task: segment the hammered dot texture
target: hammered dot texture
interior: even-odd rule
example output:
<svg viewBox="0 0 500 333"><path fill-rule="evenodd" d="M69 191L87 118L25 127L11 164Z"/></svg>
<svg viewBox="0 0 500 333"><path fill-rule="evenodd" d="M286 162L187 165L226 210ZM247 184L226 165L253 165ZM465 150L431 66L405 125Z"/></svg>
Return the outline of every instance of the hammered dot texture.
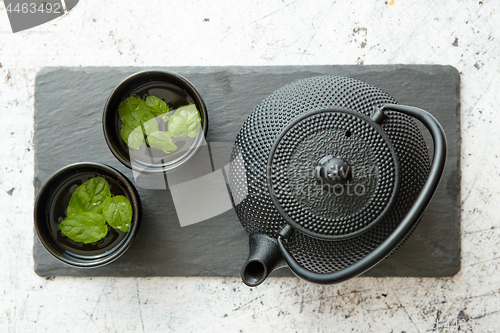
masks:
<svg viewBox="0 0 500 333"><path fill-rule="evenodd" d="M286 220L278 211L271 198L267 183L267 167L272 147L280 135L297 116L321 109L343 108L369 116L374 106L381 107L385 104L398 102L376 87L353 78L334 76L318 76L297 81L283 87L272 94L258 105L244 123L237 136L231 158L228 177L234 207L240 221L248 233L264 233L275 238L278 231L286 225ZM333 240L325 240L316 238L296 230L286 244L290 252L303 267L317 273L330 273L346 268L362 258L379 246L396 228L415 200L427 178L429 167L428 151L422 136L413 120L408 116L395 112L387 112L388 118L382 123L382 127L391 142L399 163L400 179L397 195L388 212L373 226L365 231L345 239ZM316 213L332 220L350 216L351 211L347 208L336 214L326 212ZM318 228L318 233L330 234L343 231L333 224L322 229ZM344 233L352 233L357 228L362 228L364 222L351 220L349 229L344 228ZM296 219L302 223L308 223L304 214ZM304 212L313 211L312 206L303 205ZM335 134L335 128L329 134L340 139L340 133ZM375 210L385 204L374 205ZM372 190L380 187L373 184ZM357 137L354 132L351 137ZM329 132L326 128L324 135Z"/></svg>
<svg viewBox="0 0 500 333"><path fill-rule="evenodd" d="M373 126L373 121L361 118L359 113L353 113L330 110L320 110L296 121L284 131L275 145L275 149L271 154L269 175L275 202L283 211L288 221L314 236L332 239L337 239L350 237L380 220L387 211L392 200L395 196L397 175L396 160L392 145L381 129ZM330 155L341 157L347 161L352 172L352 178L344 185L324 186L317 181L313 171L322 158Z"/></svg>

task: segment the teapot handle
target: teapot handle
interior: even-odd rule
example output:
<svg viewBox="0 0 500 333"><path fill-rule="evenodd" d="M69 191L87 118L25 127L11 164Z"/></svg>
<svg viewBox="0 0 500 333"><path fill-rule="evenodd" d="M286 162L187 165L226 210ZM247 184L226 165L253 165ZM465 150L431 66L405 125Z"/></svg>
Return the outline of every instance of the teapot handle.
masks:
<svg viewBox="0 0 500 333"><path fill-rule="evenodd" d="M366 271L381 261L393 251L404 239L412 229L424 211L431 199L437 187L443 171L445 163L447 146L446 139L443 129L435 117L426 111L418 108L407 106L392 104L386 104L379 110L384 111L393 111L400 112L417 119L426 127L432 136L434 149L432 165L427 179L420 193L412 206L397 228L394 231L385 241L374 250L354 264L336 272L323 274L313 272L301 266L289 252L285 246L286 239L291 236L293 229L290 225L286 225L279 233L278 238L278 243L283 256L288 265L294 274L301 278L311 282L322 284L327 284L338 283L359 275Z"/></svg>

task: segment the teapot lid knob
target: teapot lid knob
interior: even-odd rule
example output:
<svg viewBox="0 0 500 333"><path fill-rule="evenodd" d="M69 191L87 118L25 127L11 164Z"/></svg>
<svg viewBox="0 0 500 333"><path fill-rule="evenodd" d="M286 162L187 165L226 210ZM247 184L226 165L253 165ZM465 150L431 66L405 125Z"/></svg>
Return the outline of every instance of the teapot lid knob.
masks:
<svg viewBox="0 0 500 333"><path fill-rule="evenodd" d="M330 185L334 186L339 185L343 185L352 179L352 172L351 167L345 159L341 157L335 157L331 155L322 158L319 162L315 169L315 175L318 182L325 185Z"/></svg>

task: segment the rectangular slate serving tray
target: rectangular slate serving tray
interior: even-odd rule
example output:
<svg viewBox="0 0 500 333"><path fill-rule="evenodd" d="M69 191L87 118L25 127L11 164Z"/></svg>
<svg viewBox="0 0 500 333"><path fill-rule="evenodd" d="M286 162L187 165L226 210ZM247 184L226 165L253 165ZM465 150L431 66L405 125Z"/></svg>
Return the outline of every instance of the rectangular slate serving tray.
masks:
<svg viewBox="0 0 500 333"><path fill-rule="evenodd" d="M452 276L460 270L460 77L454 67L431 65L382 65L378 66L283 66L261 67L166 67L158 68L68 67L44 68L37 75L35 89L35 120L34 125L35 167L35 194L53 172L69 164L84 161L101 162L116 168L133 180L132 171L126 168L113 157L105 143L101 124L103 107L110 93L119 82L135 72L150 69L174 71L184 76L193 83L205 100L209 113L208 141L233 142L240 127L255 106L272 92L284 85L298 79L320 75L342 75L356 78L381 88L401 103L429 110L443 124L448 140L448 153L445 171L439 187L415 232L400 250L364 275L369 276L404 276L429 277ZM136 277L159 276L239 276L241 266L246 258L248 249L248 238L233 210L197 224L180 227L169 190L151 190L138 188L143 204L143 217L140 231L129 250L118 260L104 267L92 269L78 269L67 266L54 259L42 246L35 235L34 252L35 272L41 276L127 276ZM272 276L293 276L286 267L275 272ZM160 204L165 208L159 212L155 207ZM429 135L424 130L426 140L430 146Z"/></svg>

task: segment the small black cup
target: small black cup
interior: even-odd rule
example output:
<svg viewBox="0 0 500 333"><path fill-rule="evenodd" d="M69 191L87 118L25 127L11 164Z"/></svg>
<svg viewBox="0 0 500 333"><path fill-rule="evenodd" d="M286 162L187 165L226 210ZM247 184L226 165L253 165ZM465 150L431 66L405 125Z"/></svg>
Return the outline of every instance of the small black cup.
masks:
<svg viewBox="0 0 500 333"><path fill-rule="evenodd" d="M208 129L208 119L206 106L201 96L192 84L185 78L175 73L160 71L143 71L135 74L122 81L111 93L104 108L103 119L103 131L108 146L112 153L121 163L139 173L156 174L176 170L195 155L201 146L205 144L205 139ZM121 122L118 112L119 103L134 95L143 98L150 95L162 98L170 107L175 109L186 104L194 103L201 115L201 128L196 138L178 142L179 149L169 154L165 154L159 150L148 148L144 142L138 152L129 148L120 136ZM156 96L155 91L164 96Z"/></svg>
<svg viewBox="0 0 500 333"><path fill-rule="evenodd" d="M106 165L97 163L76 163L68 166L56 172L43 184L35 200L34 215L34 222L37 235L43 246L58 260L75 267L96 267L105 265L117 259L128 249L137 233L141 219L141 203L137 191L130 181L120 172ZM57 225L66 217L66 210L72 194L77 187L87 180L97 176L102 177L108 182L111 192L115 195L123 195L127 197L131 204L133 212L132 222L128 232L118 231L112 228L108 231L108 235L98 242L90 244L77 243L64 236Z"/></svg>

